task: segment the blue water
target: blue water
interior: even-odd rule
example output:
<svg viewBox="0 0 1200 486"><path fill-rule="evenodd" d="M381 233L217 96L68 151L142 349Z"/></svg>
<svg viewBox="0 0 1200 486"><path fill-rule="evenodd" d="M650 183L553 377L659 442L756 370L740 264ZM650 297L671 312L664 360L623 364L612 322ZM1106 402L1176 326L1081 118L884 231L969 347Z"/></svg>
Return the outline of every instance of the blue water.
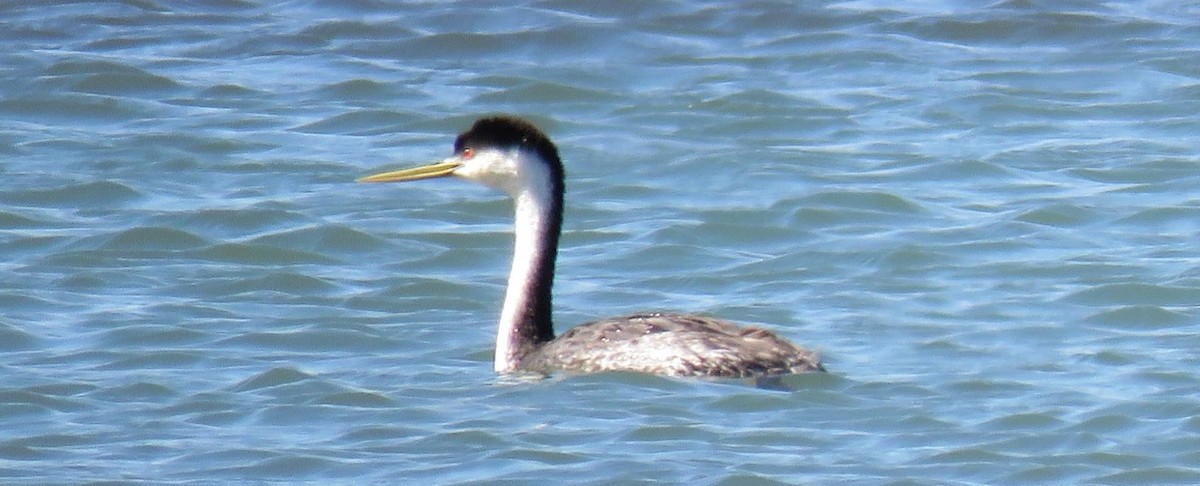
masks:
<svg viewBox="0 0 1200 486"><path fill-rule="evenodd" d="M1200 64L1200 6L1189 2L596 2L138 2L0 4L0 419L0 482L19 484L141 483L396 484L664 482L682 484L1194 484L1200 481ZM745 383L612 374L531 380L496 377L491 368L492 339L511 249L509 205L503 195L451 179L369 187L352 181L373 171L436 161L449 153L453 137L482 113L530 116L558 142L568 170L567 218L555 297L558 328L636 310L694 311L764 326L822 353L831 373L788 378L789 391L762 390Z"/></svg>

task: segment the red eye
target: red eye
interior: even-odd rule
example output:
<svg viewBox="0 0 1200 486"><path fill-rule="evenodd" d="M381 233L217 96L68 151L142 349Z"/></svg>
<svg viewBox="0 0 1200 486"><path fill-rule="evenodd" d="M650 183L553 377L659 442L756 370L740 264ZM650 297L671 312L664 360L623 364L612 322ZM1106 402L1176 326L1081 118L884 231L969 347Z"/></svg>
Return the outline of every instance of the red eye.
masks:
<svg viewBox="0 0 1200 486"><path fill-rule="evenodd" d="M471 148L464 148L461 153L461 158L464 159L470 159L475 155L475 151Z"/></svg>

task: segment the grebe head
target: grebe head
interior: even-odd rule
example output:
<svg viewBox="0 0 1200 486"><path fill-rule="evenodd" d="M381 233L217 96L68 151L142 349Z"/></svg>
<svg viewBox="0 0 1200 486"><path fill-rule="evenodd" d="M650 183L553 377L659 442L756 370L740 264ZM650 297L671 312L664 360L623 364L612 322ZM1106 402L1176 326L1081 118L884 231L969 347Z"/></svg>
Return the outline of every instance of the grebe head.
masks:
<svg viewBox="0 0 1200 486"><path fill-rule="evenodd" d="M480 119L456 138L453 155L434 164L364 177L358 182L398 182L448 176L452 175L505 191L515 200L515 240L513 263L498 326L495 365L497 372L508 372L517 369L521 360L543 344L553 339L551 296L555 262L562 221L563 183L563 167L556 148L546 135L525 120L507 116L494 116Z"/></svg>
<svg viewBox="0 0 1200 486"><path fill-rule="evenodd" d="M525 120L508 116L493 116L480 119L455 139L453 155L437 163L424 166L377 174L359 179L359 182L397 182L451 176L459 177L504 191L516 198L529 191L545 192L548 188L550 193L562 191L563 167L556 147L544 133Z"/></svg>

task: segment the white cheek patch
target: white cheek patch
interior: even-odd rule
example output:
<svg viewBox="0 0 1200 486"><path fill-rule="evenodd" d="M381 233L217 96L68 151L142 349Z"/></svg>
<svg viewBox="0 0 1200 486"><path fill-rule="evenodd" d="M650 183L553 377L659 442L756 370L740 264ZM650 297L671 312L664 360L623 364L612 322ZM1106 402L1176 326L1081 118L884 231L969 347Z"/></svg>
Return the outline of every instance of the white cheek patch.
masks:
<svg viewBox="0 0 1200 486"><path fill-rule="evenodd" d="M548 184L544 180L547 176L544 164L536 159L536 155L517 149L505 150L493 149L477 150L473 157L462 161L463 165L454 172L455 175L506 192L516 198L522 193L531 190L541 190L538 186Z"/></svg>
<svg viewBox="0 0 1200 486"><path fill-rule="evenodd" d="M463 165L453 172L456 176L491 187L509 192L509 181L517 179L515 164L512 163L511 158L506 152L498 150L479 150L472 158L462 161Z"/></svg>

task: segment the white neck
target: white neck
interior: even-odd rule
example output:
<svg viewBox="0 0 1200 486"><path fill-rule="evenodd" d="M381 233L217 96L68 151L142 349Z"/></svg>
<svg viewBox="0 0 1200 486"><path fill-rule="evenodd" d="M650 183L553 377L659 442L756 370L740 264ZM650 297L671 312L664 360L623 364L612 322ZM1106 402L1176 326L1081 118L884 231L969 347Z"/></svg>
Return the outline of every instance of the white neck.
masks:
<svg viewBox="0 0 1200 486"><path fill-rule="evenodd" d="M525 180L510 191L515 204L514 225L515 238L513 256L505 297L498 324L494 362L495 371L503 373L514 371L525 354L541 343L536 340L538 323L534 317L536 303L549 299L549 288L540 288L550 282L538 272L548 272L552 278L554 267L553 259L556 252L557 238L548 241L546 234L552 231L557 237L558 228L553 226L561 223L552 220L554 197L547 182L545 171L526 169L522 175ZM549 316L540 316L547 319L545 325L549 326Z"/></svg>

